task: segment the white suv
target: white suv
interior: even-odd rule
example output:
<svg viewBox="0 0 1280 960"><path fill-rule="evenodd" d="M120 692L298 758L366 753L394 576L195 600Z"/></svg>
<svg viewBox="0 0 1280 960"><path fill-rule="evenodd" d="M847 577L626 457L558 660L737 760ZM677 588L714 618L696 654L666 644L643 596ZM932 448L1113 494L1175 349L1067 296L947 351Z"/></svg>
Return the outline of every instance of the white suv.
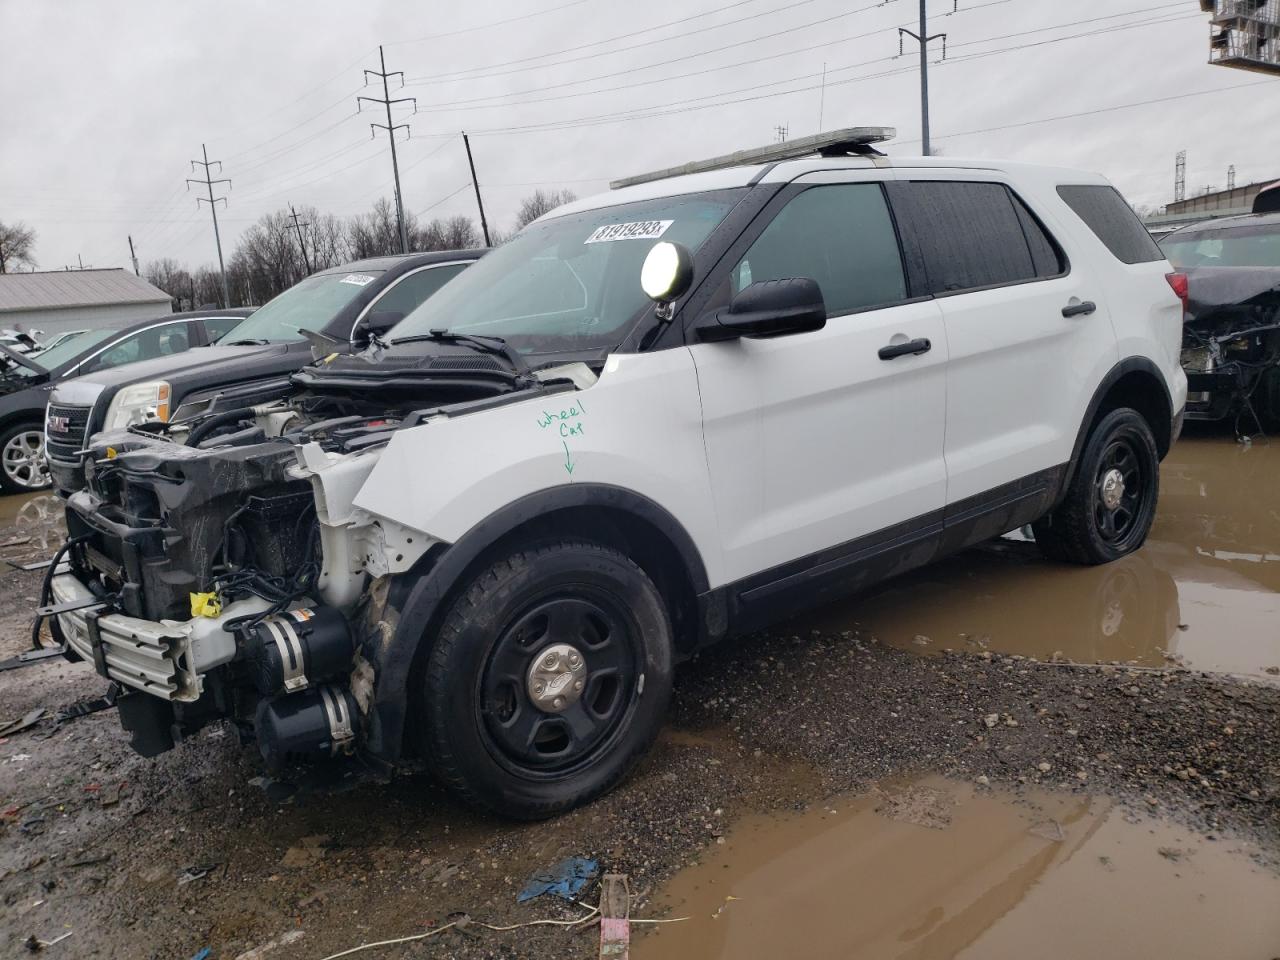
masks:
<svg viewBox="0 0 1280 960"><path fill-rule="evenodd" d="M1113 560L1141 546L1156 510L1159 462L1178 435L1187 386L1179 360L1185 287L1115 189L1096 174L985 161L887 158L870 146L888 133L863 127L637 178L548 214L450 283L361 356L330 356L304 371L278 400L94 437L86 488L69 500L69 571L51 576L43 610L69 648L139 695L120 698L122 722L147 754L215 718L233 718L274 768L322 755L355 754L381 773L422 763L474 803L517 818L553 815L610 789L653 741L672 690L672 664L711 643L1030 523L1050 557L1089 564Z"/></svg>

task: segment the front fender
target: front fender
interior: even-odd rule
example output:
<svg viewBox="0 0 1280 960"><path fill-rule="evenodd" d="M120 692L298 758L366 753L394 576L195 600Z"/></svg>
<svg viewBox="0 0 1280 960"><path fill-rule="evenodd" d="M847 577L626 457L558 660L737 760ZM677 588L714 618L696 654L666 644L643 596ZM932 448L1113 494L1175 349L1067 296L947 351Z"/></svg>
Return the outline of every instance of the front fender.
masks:
<svg viewBox="0 0 1280 960"><path fill-rule="evenodd" d="M566 508L592 506L628 512L663 532L679 553L694 591L701 594L720 582L722 567L702 436L701 407L691 355L683 346L652 354L611 357L597 383L583 390L506 405L452 419L438 419L394 435L356 497L353 506L437 540L415 581L376 587L367 612L361 656L372 667L374 682L368 705L367 751L378 763L393 764L400 758L411 696L411 672L422 641L428 641L446 603L478 557L500 538L535 517Z"/></svg>

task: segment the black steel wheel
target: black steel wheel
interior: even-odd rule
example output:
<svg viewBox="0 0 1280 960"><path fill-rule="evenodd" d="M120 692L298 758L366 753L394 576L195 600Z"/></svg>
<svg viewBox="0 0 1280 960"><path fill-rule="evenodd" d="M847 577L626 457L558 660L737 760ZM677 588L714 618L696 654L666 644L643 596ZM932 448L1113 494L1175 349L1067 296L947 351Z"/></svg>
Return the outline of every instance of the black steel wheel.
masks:
<svg viewBox="0 0 1280 960"><path fill-rule="evenodd" d="M500 814L523 820L554 816L611 789L647 750L659 730L672 687L672 642L670 621L658 589L635 563L611 547L579 541L543 541L513 551L476 576L453 603L424 660L417 707L419 738L430 767L456 794Z"/></svg>
<svg viewBox="0 0 1280 960"><path fill-rule="evenodd" d="M557 775L577 765L590 762L595 751L608 740L635 699L635 688L642 671L638 662L639 646L625 613L613 608L612 598L565 594L541 601L514 617L501 633L488 656L476 707L487 737L487 746L507 765L526 776Z"/></svg>
<svg viewBox="0 0 1280 960"><path fill-rule="evenodd" d="M1150 426L1137 411L1123 407L1106 413L1091 432L1062 503L1049 515L1033 524L1036 539L1047 557L1087 565L1110 562L1135 551L1144 543L1154 519L1159 489L1159 455Z"/></svg>

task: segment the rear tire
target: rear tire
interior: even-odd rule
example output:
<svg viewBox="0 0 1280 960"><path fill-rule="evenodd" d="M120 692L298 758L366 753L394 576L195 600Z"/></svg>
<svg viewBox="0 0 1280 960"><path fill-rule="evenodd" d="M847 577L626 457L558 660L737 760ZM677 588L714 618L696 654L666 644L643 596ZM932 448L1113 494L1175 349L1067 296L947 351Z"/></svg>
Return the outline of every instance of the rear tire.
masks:
<svg viewBox="0 0 1280 960"><path fill-rule="evenodd" d="M475 577L451 607L423 665L418 716L429 767L446 786L466 800L506 817L530 820L554 816L602 795L617 784L650 747L660 728L672 688L672 629L662 598L649 577L627 557L610 547L582 541L550 540L519 547Z"/></svg>
<svg viewBox="0 0 1280 960"><path fill-rule="evenodd" d="M1144 543L1153 521L1159 492L1159 454L1148 422L1132 408L1119 408L1106 414L1092 430L1063 501L1052 513L1033 524L1034 535L1043 553L1051 559L1083 565L1095 565L1110 562L1135 551Z"/></svg>
<svg viewBox="0 0 1280 960"><path fill-rule="evenodd" d="M12 425L0 433L0 490L8 494L29 493L49 488L52 482L45 454L43 426L36 421Z"/></svg>

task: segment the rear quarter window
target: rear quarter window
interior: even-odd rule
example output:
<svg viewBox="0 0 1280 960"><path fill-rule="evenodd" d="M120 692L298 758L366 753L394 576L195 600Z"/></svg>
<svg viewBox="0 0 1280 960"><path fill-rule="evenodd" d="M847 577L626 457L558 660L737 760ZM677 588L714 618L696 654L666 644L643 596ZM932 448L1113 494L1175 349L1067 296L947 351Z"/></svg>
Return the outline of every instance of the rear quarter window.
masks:
<svg viewBox="0 0 1280 960"><path fill-rule="evenodd" d="M1127 264L1159 261L1166 258L1142 222L1115 188L1109 185L1059 185L1057 189L1058 194L1103 243L1118 260Z"/></svg>

